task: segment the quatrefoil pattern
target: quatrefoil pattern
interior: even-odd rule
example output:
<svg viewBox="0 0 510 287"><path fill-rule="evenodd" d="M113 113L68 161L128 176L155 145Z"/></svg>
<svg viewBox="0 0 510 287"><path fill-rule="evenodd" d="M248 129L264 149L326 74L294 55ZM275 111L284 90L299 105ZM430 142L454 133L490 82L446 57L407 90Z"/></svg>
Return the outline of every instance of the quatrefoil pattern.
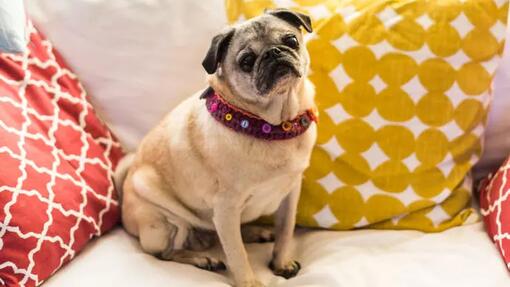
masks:
<svg viewBox="0 0 510 287"><path fill-rule="evenodd" d="M480 201L481 211L484 218L486 229L502 256L508 269L510 270L510 157L506 161L495 174L491 175L482 185L480 191Z"/></svg>
<svg viewBox="0 0 510 287"><path fill-rule="evenodd" d="M104 233L115 225L119 218L119 205L112 182L112 171L122 153L119 144L96 114L88 100L88 95L75 75L69 69L49 41L43 38L32 25L28 23L27 36L30 40L28 51L20 55L0 54L0 286L37 286L77 255L89 240Z"/></svg>

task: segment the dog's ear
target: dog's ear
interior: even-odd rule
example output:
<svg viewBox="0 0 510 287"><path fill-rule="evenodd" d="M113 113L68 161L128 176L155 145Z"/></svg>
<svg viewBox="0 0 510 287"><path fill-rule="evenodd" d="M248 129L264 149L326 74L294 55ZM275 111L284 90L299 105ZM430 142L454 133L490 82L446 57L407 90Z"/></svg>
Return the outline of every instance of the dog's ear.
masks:
<svg viewBox="0 0 510 287"><path fill-rule="evenodd" d="M219 63L223 58L226 51L233 35L234 35L235 29L231 28L226 31L215 36L212 40L208 51L202 63L202 65L208 74L214 74L216 71Z"/></svg>
<svg viewBox="0 0 510 287"><path fill-rule="evenodd" d="M287 9L279 8L281 9L278 9L266 10L266 13L272 15L285 21L291 24L297 28L304 27L305 30L310 33L313 31L310 17L304 14Z"/></svg>

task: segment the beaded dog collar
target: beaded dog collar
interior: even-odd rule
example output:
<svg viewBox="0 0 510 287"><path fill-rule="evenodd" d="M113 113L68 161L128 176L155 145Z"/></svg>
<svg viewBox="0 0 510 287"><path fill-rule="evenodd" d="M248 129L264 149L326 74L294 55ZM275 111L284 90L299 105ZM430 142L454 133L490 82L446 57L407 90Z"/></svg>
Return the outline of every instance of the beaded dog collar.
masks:
<svg viewBox="0 0 510 287"><path fill-rule="evenodd" d="M201 96L201 98L206 98L206 108L213 117L224 125L234 130L260 139L269 140L282 140L294 138L304 133L309 127L313 121L317 122L317 117L315 112L311 110L306 111L290 121L286 121L279 125L273 125L258 117L250 113L235 107L227 102L217 93L212 88L208 88Z"/></svg>

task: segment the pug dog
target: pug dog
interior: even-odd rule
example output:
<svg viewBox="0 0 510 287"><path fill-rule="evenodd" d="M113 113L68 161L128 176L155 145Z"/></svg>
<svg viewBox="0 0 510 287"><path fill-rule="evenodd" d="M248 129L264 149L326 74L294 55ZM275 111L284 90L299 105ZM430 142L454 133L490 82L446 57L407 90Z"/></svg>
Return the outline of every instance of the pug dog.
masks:
<svg viewBox="0 0 510 287"><path fill-rule="evenodd" d="M295 276L301 265L292 259L291 241L293 236L296 212L304 169L308 167L312 150L316 139L316 119L313 86L306 77L309 70L309 56L303 40L302 29L312 33L310 18L303 14L283 9L267 11L262 15L240 24L228 28L214 38L203 62L209 87L185 100L171 112L143 139L136 153L124 158L117 168L115 179L122 196L122 220L126 231L138 238L143 250L161 259L190 264L213 271L227 268L223 262L201 252L219 240L235 285L241 287L263 286L252 271L243 242L260 242L275 241L273 253L269 266L275 274L288 278ZM273 214L275 218L274 232L266 227L246 224L261 217Z"/></svg>

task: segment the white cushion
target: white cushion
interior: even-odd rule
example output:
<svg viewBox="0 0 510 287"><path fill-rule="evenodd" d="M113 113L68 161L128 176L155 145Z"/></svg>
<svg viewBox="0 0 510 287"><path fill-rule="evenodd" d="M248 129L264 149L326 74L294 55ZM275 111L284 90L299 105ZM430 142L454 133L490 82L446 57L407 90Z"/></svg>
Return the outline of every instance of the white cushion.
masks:
<svg viewBox="0 0 510 287"><path fill-rule="evenodd" d="M256 274L267 286L276 287L336 287L340 286L357 287L428 287L449 286L478 287L482 286L499 287L510 287L510 276L497 250L480 223L452 229L442 233L426 234L415 231L393 231L365 230L344 232L322 231L301 232L296 239L296 258L302 265L302 269L298 276L289 280L274 276L266 266L271 256L272 244L248 244L249 257ZM71 286L76 287L108 287L112 286L137 287L141 286L148 287L176 286L191 287L227 287L230 281L225 274L209 272L187 265L161 261L142 252L137 241L129 236L122 230L118 229L91 244L70 264L45 283L45 287ZM218 248L212 253L221 255Z"/></svg>
<svg viewBox="0 0 510 287"><path fill-rule="evenodd" d="M212 37L226 25L226 18L224 10L224 0L176 0L170 1L138 0L27 0L27 9L38 26L53 42L77 73L92 96L97 107L123 143L133 149L141 139L162 117L182 100L205 86L205 72L201 65Z"/></svg>
<svg viewBox="0 0 510 287"><path fill-rule="evenodd" d="M17 53L25 51L26 46L25 33L25 26L26 20L24 6L22 0L0 0L0 52L6 52Z"/></svg>

